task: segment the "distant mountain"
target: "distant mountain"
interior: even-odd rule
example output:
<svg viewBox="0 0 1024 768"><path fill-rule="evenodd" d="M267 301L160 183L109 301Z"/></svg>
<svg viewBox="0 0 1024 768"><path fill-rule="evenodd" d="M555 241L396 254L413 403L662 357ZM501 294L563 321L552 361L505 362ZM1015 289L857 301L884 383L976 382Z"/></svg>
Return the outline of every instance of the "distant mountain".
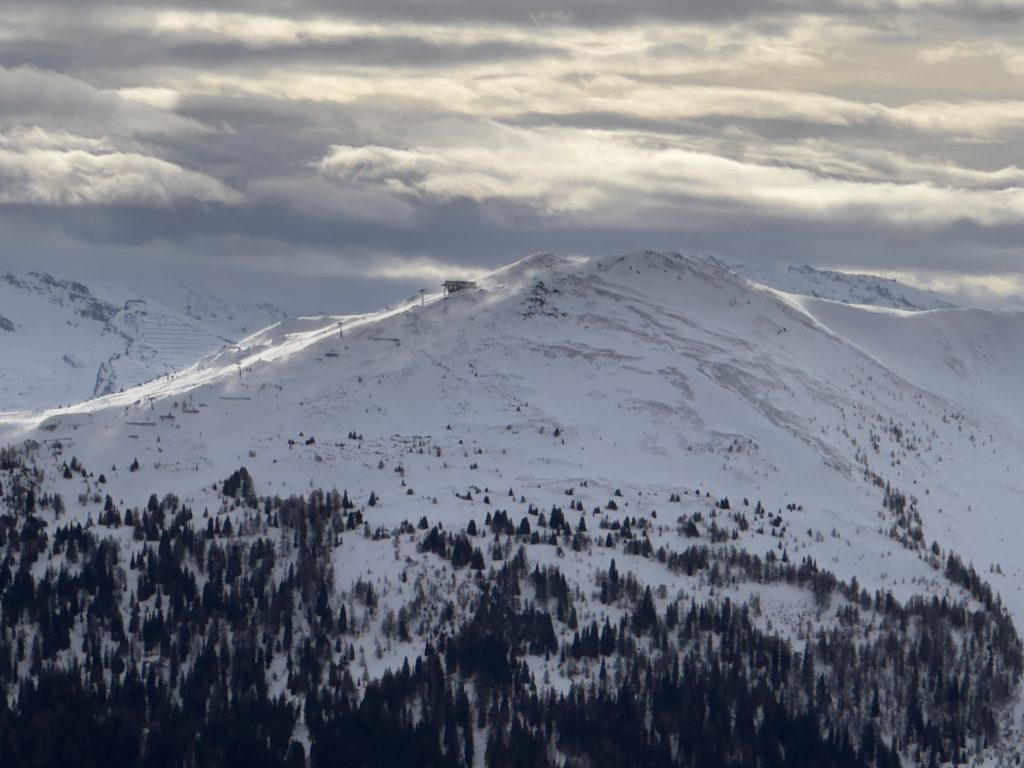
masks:
<svg viewBox="0 0 1024 768"><path fill-rule="evenodd" d="M733 271L755 283L790 293L852 304L858 304L913 311L954 308L955 304L937 293L916 288L894 280L873 275L848 273L819 269L808 265L790 266L783 270L739 264L729 266Z"/></svg>
<svg viewBox="0 0 1024 768"><path fill-rule="evenodd" d="M153 293L154 288L135 288L165 306L171 307L204 328L233 341L240 339L287 317L287 313L270 302L255 300L244 302L226 299L198 284L186 282L177 282L161 286L158 293Z"/></svg>
<svg viewBox="0 0 1024 768"><path fill-rule="evenodd" d="M251 307L221 303L213 295L195 286L180 285L176 290L181 299L181 307L171 307L129 288L102 284L92 286L39 271L21 275L7 274L0 281L0 350L0 410L32 409L71 403L128 388L195 363L200 357L285 315L268 304Z"/></svg>

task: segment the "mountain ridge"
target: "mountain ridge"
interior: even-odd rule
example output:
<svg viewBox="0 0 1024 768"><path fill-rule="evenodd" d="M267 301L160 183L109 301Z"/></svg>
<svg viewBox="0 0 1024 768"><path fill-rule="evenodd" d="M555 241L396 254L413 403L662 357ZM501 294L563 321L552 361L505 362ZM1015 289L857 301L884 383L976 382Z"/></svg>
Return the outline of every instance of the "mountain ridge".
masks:
<svg viewBox="0 0 1024 768"><path fill-rule="evenodd" d="M862 274L822 269L805 264L786 266L785 271L775 268L764 268L738 263L727 267L755 283L789 293L844 303L911 311L924 311L938 309L952 309L959 306L939 293L910 286L893 279L870 274Z"/></svg>

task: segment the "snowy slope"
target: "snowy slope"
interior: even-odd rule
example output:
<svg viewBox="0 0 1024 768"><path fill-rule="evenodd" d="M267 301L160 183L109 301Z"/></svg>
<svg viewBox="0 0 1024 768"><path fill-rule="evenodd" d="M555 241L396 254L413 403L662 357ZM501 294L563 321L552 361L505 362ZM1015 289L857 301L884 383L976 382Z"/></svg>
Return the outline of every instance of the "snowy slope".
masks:
<svg viewBox="0 0 1024 768"><path fill-rule="evenodd" d="M367 512L369 526L389 528L427 515L454 531L503 504L518 521L530 504L544 510L573 498L588 510L616 498L624 513L660 521L708 508L708 496L763 501L786 525L744 531L732 544L763 556L812 557L839 576L905 600L914 594L948 594L929 548L958 552L993 584L1019 627L1024 623L1019 547L1024 527L1018 508L1024 489L1024 425L1013 392L1024 371L1015 350L1024 336L1024 314L951 309L914 312L849 305L762 287L707 259L647 252L587 260L537 254L479 280L479 288L367 315L284 320L206 357L192 367L127 390L65 408L0 416L0 444L31 440L60 449L40 453L45 488L71 498L88 491L75 516L98 514L95 479L60 476L68 454L106 474L102 492L127 505L144 505L149 494L172 492L197 510L221 504L213 486L243 464L254 477L258 494L282 495L336 486L363 500L372 492L381 500ZM335 577L342 586L364 577L392 586L401 550L410 569L417 560L415 544L382 545L352 536L336 554ZM790 590L762 590L774 629L798 638L807 622L830 620ZM597 550L558 562L585 590L610 554ZM899 522L882 504L886 484L912 498L921 522ZM619 555L619 567L654 585L668 578L656 562ZM650 532L654 547L680 538L672 526ZM373 674L402 657L383 656ZM680 508L667 501L676 493L686 496Z"/></svg>
<svg viewBox="0 0 1024 768"><path fill-rule="evenodd" d="M402 454L399 440L423 434L503 453L467 475L464 467L425 467L431 496L448 495L466 486L528 482L553 489L583 477L605 489L706 487L785 503L795 500L819 510L820 526L878 527L878 490L862 478L873 471L921 498L927 539L949 540L981 566L1014 560L1005 516L1024 486L1013 467L1024 446L1024 433L1012 405L1013 355L978 346L1010 344L1024 332L1024 315L951 310L915 317L796 299L751 285L727 270L691 258L648 253L578 262L545 255L530 258L481 280L481 289L367 316L305 318L279 323L182 372L125 392L62 410L9 419L5 438L46 434L75 438L76 427L104 438L76 452L107 454L115 444L150 464L159 463L177 494L194 493L242 461L267 487L306 488L311 480L329 486L350 472L368 491L367 467ZM289 450L286 439L315 434L317 450ZM981 318L992 326L980 337L964 323ZM355 446L345 440L350 429L375 437ZM173 415L175 419L142 430L132 424ZM980 376L994 397L974 399ZM964 515L972 501L993 519ZM991 522L993 538L972 540ZM867 555L859 549L846 553L856 561Z"/></svg>
<svg viewBox="0 0 1024 768"><path fill-rule="evenodd" d="M873 275L849 273L818 269L808 265L789 266L785 268L775 268L736 264L729 268L752 282L794 294L846 303L907 310L949 309L956 305L937 293L912 287L894 280Z"/></svg>
<svg viewBox="0 0 1024 768"><path fill-rule="evenodd" d="M268 305L251 309L219 305L215 298L200 289L182 285L178 291L179 311L128 288L106 285L88 285L43 273L9 274L0 279L0 327L3 357L0 363L0 410L55 406L130 387L192 364L201 356L250 331L256 323L265 324L282 315Z"/></svg>
<svg viewBox="0 0 1024 768"><path fill-rule="evenodd" d="M225 338L236 340L259 330L272 323L286 318L287 314L270 302L253 300L243 303L227 300L200 285L182 281L144 288L133 286L135 290L164 305L173 308L205 329Z"/></svg>

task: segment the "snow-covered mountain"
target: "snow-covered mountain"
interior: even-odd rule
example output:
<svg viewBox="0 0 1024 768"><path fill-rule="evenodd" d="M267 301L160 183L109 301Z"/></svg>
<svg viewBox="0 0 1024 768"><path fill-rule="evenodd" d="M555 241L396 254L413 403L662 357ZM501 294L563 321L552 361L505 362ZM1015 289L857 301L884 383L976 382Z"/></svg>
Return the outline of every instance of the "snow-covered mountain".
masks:
<svg viewBox="0 0 1024 768"><path fill-rule="evenodd" d="M807 265L798 265L781 268L736 264L731 266L732 270L753 282L790 293L846 303L906 310L952 309L956 305L940 294L906 285L896 280L873 275L841 272L820 269Z"/></svg>
<svg viewBox="0 0 1024 768"><path fill-rule="evenodd" d="M1012 562L1014 543L1000 522L997 536L977 537L986 520L966 508L1009 509L1024 486L1014 469L1024 438L1024 421L1014 396L1024 365L1012 347L1024 332L1024 314L949 309L925 314L848 306L761 289L725 269L685 256L645 253L585 261L540 254L491 274L473 290L364 316L299 318L278 323L188 367L136 388L61 409L6 417L2 435L8 440L37 435L76 440L98 428L145 463L158 463L170 489L187 498L242 461L265 486L297 491L384 458L398 459L405 441L418 434L480 447L504 456L467 474L430 465L430 497L503 476L555 487L584 476L601 487L706 485L753 497L798 498L858 525L874 527L878 492L862 478L874 471L908 491L916 487L929 535L955 543L979 563ZM316 434L318 448L292 451L285 438ZM110 305L82 304L101 318ZM345 440L350 429L367 437L357 445ZM78 458L97 460L83 444ZM157 423L143 431L130 422Z"/></svg>
<svg viewBox="0 0 1024 768"><path fill-rule="evenodd" d="M129 288L107 285L88 285L42 272L22 275L7 274L0 279L0 330L3 354L0 364L0 410L48 407L75 402L130 387L193 364L199 357L284 316L269 304L251 307L223 304L201 288L184 284L168 287L177 310Z"/></svg>
<svg viewBox="0 0 1024 768"><path fill-rule="evenodd" d="M0 444L20 445L38 493L69 499L62 517L39 512L51 527L77 520L119 543L122 561L141 562L151 536L138 520L142 509L164 520L160 496L210 517L186 524L243 540L280 534L279 557L301 571L306 530L288 528L280 497L336 487L360 506L358 528L339 524L316 541L317 568L331 567L331 593L318 598L320 615L347 606L347 639L322 652L335 664L358 665L363 686L452 637L484 609L478 581L493 578L521 543L531 567L554 568L575 597L571 617L559 609L551 641L564 652L522 651L536 687L564 691L606 678L565 651L591 621L631 628L654 673L685 640L663 626L651 636L640 607L611 591L610 571L632 581L657 617L702 601L743 605L756 629L800 649L824 633L870 658L886 636L915 661L941 644L957 690L993 696L978 704L1004 736L972 724L970 742L925 748L896 674L865 683L885 715L870 737L915 762L933 754L976 755L997 764L1020 739L1016 635L1005 628L1024 619L1021 564L1024 421L1015 396L1024 368L1016 349L1024 335L1024 313L934 308L927 312L873 306L848 290L849 304L759 285L706 258L647 252L586 260L539 253L478 280L477 287L368 315L303 317L279 322L158 380L64 408L0 416ZM293 659L267 636L262 642L270 690L301 703L304 688L293 681ZM959 603L978 614L972 641L958 613L939 622L952 634L937 644L923 622ZM684 546L705 543L724 569L680 564ZM821 722L859 731L862 721L832 712L822 698ZM457 536L467 537L479 568L456 563ZM156 615L159 594L130 609L126 590L122 611ZM979 672L966 649L983 647L997 660ZM562 537L541 522L556 511L572 524ZM295 738L315 750L318 737L296 720ZM768 564L803 563L803 576L782 576ZM39 575L65 562L59 552L32 566ZM820 569L849 586L837 591L811 576ZM535 578L520 599L542 611ZM134 508L135 529L108 522ZM860 695L836 686L833 701Z"/></svg>
<svg viewBox="0 0 1024 768"><path fill-rule="evenodd" d="M287 318L287 313L272 303L255 299L243 302L227 299L196 283L180 281L163 283L159 286L149 286L146 290L135 288L138 292L144 293L151 299L165 306L173 308L200 326L220 336L234 341L260 330L273 323Z"/></svg>

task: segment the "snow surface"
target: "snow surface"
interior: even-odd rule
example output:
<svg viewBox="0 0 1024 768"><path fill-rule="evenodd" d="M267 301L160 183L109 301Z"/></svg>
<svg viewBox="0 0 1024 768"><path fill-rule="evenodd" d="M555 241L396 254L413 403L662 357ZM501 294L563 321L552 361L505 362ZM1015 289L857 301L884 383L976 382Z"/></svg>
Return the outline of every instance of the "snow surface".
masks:
<svg viewBox="0 0 1024 768"><path fill-rule="evenodd" d="M82 490L82 478L62 479L57 466L70 455L106 474L105 488L119 504L144 505L150 493L172 492L197 509L221 504L211 486L244 464L261 494L305 493L315 487L346 489L357 500L376 492L382 501L367 511L369 525L389 528L424 515L455 530L499 507L517 521L529 505L568 507L567 491L589 511L617 497L621 512L665 523L651 538L673 539L678 515L710 510L716 498L759 500L785 516L786 533L778 538L751 530L737 544L759 555L785 550L792 561L808 555L843 579L855 576L867 590L891 590L900 600L921 592L952 590L922 553L893 541L876 478L917 499L926 541L960 553L999 591L1018 627L1024 626L1022 579L1024 423L1015 386L1024 373L1018 350L1024 335L1024 313L953 309L910 312L810 298L752 283L719 263L686 255L645 252L584 260L539 253L480 279L477 288L365 315L304 317L279 322L208 356L183 371L70 407L0 415L0 445L29 439L64 450L46 469L46 488L72 499ZM411 536L378 542L351 536L335 554L338 583L377 579L385 603L412 595L396 574L417 556ZM766 621L795 638L810 619L824 620L798 589L762 589ZM558 566L587 586L615 553L600 548L587 553L565 553ZM676 582L654 561L619 556L619 567L675 595L694 586ZM394 647L376 655L366 647L368 675L399 664L410 648ZM88 501L70 514L95 516L100 506ZM471 577L451 573L451 595ZM668 503L670 493L683 493L681 504ZM137 457L141 471L127 471Z"/></svg>
<svg viewBox="0 0 1024 768"><path fill-rule="evenodd" d="M249 306L225 305L203 289L183 284L166 288L177 310L123 286L83 284L41 272L0 277L0 411L57 406L128 388L193 364L199 357L283 315L269 304Z"/></svg>
<svg viewBox="0 0 1024 768"><path fill-rule="evenodd" d="M849 273L818 269L809 265L795 265L782 268L762 267L740 264L735 264L729 268L752 282L794 294L827 299L844 303L908 310L954 309L954 304L945 297L934 292L908 286L895 280L874 275Z"/></svg>

